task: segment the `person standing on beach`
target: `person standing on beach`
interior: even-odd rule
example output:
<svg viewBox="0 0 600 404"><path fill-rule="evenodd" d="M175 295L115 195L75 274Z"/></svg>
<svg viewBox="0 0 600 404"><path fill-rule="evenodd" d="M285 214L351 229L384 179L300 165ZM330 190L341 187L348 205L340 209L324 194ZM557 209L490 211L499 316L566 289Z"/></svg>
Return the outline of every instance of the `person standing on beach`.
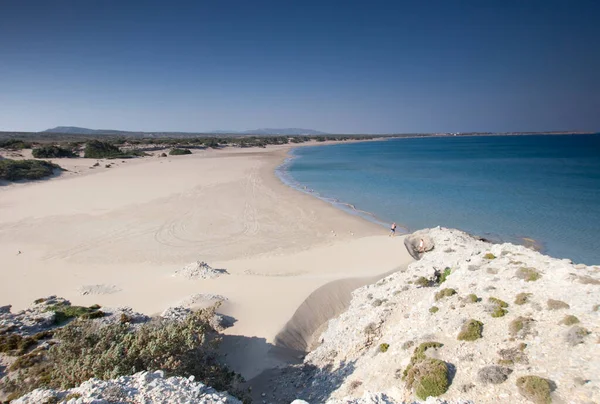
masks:
<svg viewBox="0 0 600 404"><path fill-rule="evenodd" d="M390 234L388 235L391 237L395 236L396 227L396 223L394 223L396 222L392 223L390 230Z"/></svg>

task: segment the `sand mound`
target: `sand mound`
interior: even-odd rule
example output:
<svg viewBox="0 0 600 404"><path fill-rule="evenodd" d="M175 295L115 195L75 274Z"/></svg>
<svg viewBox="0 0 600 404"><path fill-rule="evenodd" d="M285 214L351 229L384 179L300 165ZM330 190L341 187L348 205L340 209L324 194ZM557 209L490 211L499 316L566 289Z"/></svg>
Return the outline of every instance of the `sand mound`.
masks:
<svg viewBox="0 0 600 404"><path fill-rule="evenodd" d="M188 279L210 279L215 278L227 273L227 271L223 269L215 269L211 267L206 263L202 261L197 261L175 271L175 276L184 277Z"/></svg>
<svg viewBox="0 0 600 404"><path fill-rule="evenodd" d="M94 285L85 285L81 286L78 290L81 295L105 295L117 293L123 290L115 285L99 284Z"/></svg>
<svg viewBox="0 0 600 404"><path fill-rule="evenodd" d="M221 302L229 300L227 297L221 295L206 293L197 293L189 296L180 301L177 305L178 306L189 308L193 307L196 308L202 308L214 305L217 302Z"/></svg>

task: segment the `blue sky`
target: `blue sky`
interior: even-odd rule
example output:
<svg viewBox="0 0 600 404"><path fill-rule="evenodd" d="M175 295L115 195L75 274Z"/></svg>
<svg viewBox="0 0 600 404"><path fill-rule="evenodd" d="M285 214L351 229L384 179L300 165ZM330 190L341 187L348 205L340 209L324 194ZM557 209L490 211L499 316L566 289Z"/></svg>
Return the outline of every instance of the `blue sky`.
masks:
<svg viewBox="0 0 600 404"><path fill-rule="evenodd" d="M8 0L0 2L0 130L36 131L60 125L131 130L207 131L220 129L239 130L267 127L304 127L335 133L389 133L455 131L485 131L600 130L600 2L595 0L557 1L518 0L372 1L227 1L162 1L62 0L50 1Z"/></svg>

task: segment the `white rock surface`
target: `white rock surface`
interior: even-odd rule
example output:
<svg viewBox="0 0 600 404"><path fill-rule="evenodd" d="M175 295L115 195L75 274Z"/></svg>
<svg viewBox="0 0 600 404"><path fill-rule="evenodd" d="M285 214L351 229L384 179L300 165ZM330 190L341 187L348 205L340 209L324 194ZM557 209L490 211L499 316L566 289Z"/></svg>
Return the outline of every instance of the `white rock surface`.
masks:
<svg viewBox="0 0 600 404"><path fill-rule="evenodd" d="M401 376L417 345L426 341L436 341L444 344L441 349L427 351L427 355L443 360L455 369L450 389L439 398L459 402L465 398L478 402L528 403L518 392L515 382L519 376L534 375L552 380L558 386L551 396L555 402L572 403L600 403L600 310L600 268L573 264L568 260L555 259L523 247L510 244L490 244L475 239L464 232L436 227L425 232L435 244L434 249L409 266L408 270L396 273L372 285L355 290L349 310L331 322L321 337L322 344L305 358L305 366L318 369L304 391L315 391L314 397L328 397L331 403L363 403L412 402L415 398L412 391L407 390ZM528 344L524 351L527 361L508 366L513 370L505 383L494 385L478 382L477 373L484 366L498 364L500 349L516 348L521 342ZM589 332L581 344L572 346L564 340L571 327L559 324L567 314L576 316ZM459 330L468 318L484 322L483 338L470 342L456 340ZM509 324L519 316L534 318L531 335L513 337L509 332ZM443 271L448 266L453 272L440 287L421 287L414 284L418 277L434 278L434 271ZM509 303L508 312L504 317L492 318L487 308L489 297L495 297ZM542 274L540 280L528 282L517 277L516 272L522 267L533 267ZM547 299L564 300L571 308L558 310L548 310ZM435 293L444 288L454 288L458 294L435 301ZM520 305L514 303L518 293L532 293L528 303ZM473 293L483 300L478 303L469 303L463 298ZM389 344L388 352L380 352L378 346L383 343ZM436 314L428 311L433 305L440 309ZM496 259L485 259L485 253L492 253Z"/></svg>
<svg viewBox="0 0 600 404"><path fill-rule="evenodd" d="M192 280L195 279L210 279L215 278L227 273L227 271L223 269L215 269L211 267L206 263L202 261L199 261L189 264L182 268L175 271L174 276L184 277L184 278Z"/></svg>
<svg viewBox="0 0 600 404"><path fill-rule="evenodd" d="M199 382L194 382L193 378L173 377L166 378L161 370L156 372L141 372L131 376L123 376L112 380L106 381L91 379L85 382L78 387L64 391L37 389L11 403L16 404L37 404L45 402L54 397L68 404L86 404L131 403L149 404L154 403L177 404L242 404L239 400L226 393L221 393ZM64 401L68 396L69 400Z"/></svg>

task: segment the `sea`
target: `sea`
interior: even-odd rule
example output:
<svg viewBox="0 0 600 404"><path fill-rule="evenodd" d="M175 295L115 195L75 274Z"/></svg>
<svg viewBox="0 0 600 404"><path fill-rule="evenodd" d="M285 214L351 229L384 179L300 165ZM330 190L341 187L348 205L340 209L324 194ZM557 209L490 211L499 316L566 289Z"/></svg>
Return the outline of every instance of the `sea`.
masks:
<svg viewBox="0 0 600 404"><path fill-rule="evenodd" d="M456 228L496 242L509 242L535 246L545 254L589 265L600 264L600 134L590 135L536 135L400 138L379 141L300 147L293 149L285 163L277 169L279 177L287 184L324 200L339 208L387 227L394 221L406 232L437 226Z"/></svg>

